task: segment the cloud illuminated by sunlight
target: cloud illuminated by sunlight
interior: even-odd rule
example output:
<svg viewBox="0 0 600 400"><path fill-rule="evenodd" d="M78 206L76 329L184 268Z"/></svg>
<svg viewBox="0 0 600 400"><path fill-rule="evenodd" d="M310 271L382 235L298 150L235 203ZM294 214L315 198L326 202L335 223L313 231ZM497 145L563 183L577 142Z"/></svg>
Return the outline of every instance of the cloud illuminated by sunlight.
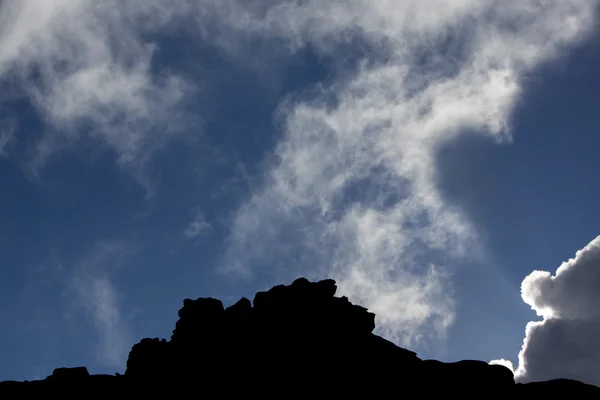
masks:
<svg viewBox="0 0 600 400"><path fill-rule="evenodd" d="M255 67L272 59L255 57L245 44L250 39L270 39L281 55L304 49L314 51L334 69L332 81L315 89L315 97L298 101L283 98L277 113L282 135L275 149L275 159L264 172L264 181L235 212L221 269L233 275L250 277L257 273L290 276L334 277L338 282L341 293L377 312L379 333L409 347L445 333L455 317L449 260L464 256L477 244L475 231L463 215L446 204L436 185L436 153L441 145L467 131L497 140L510 138L510 115L520 95L524 77L585 36L592 24L596 2L588 0L308 0L302 1L194 0L59 0L44 2L32 0L4 0L0 5L0 79L18 85L50 128L39 134L33 165L41 169L46 159L60 150L84 140L101 143L115 153L118 163L139 175L155 151L186 130L185 102L202 82L191 82L166 70L156 75L152 62L159 43L148 38L185 25L189 38L215 45L241 63L245 59ZM110 304L111 292L105 282L91 288Z"/></svg>
<svg viewBox="0 0 600 400"><path fill-rule="evenodd" d="M549 271L534 271L524 279L521 286L522 298L543 320L529 322L526 327L523 346L519 354L519 365L515 372L515 380L525 382L564 378L579 380L589 384L600 385L600 374L596 367L600 361L600 348L597 339L600 334L600 313L597 306L600 295L597 289L600 278L600 235L576 253L575 257L561 264L553 276Z"/></svg>
<svg viewBox="0 0 600 400"><path fill-rule="evenodd" d="M326 57L335 57L340 46L360 40L367 43L367 50L361 55L352 74L346 68L340 79L323 88L315 99L282 104L281 112L285 135L276 148L277 159L265 173L265 185L254 192L237 213L223 267L228 272L247 276L255 272L294 275L331 276L338 280L340 292L377 312L379 333L409 347L432 337L443 336L453 320L454 309L450 279L444 262L451 256L461 256L475 243L476 234L465 217L445 203L436 186L435 153L441 144L468 130L500 141L510 136L510 115L522 89L521 79L542 63L553 58L564 46L578 41L591 26L594 3L586 1L433 1L353 1L333 1L277 2L259 17L234 25L241 29L289 39L290 49L310 45Z"/></svg>

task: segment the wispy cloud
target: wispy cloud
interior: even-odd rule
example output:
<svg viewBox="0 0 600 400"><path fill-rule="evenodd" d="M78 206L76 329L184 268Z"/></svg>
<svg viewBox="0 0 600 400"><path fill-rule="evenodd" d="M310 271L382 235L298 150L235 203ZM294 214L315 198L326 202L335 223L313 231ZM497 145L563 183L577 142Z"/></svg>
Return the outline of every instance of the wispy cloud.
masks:
<svg viewBox="0 0 600 400"><path fill-rule="evenodd" d="M4 125L0 125L0 157L4 157L8 155L8 150L9 146L13 143L16 127L14 123L5 123Z"/></svg>
<svg viewBox="0 0 600 400"><path fill-rule="evenodd" d="M340 78L320 89L318 97L307 101L282 103L280 112L284 134L276 149L277 159L265 173L264 187L255 191L237 213L222 266L226 272L250 277L255 272L289 275L333 276L339 282L340 292L377 312L379 332L401 344L414 346L432 336L443 336L453 319L454 311L449 270L444 267L448 257L464 255L477 236L467 220L456 210L447 205L436 187L435 156L440 145L466 131L500 140L510 138L510 114L522 90L522 79L541 63L551 59L567 45L578 41L591 25L595 3L583 0L541 2L532 0L496 1L465 0L456 2L438 1L310 1L301 2L278 2L258 12L236 10L226 15L237 29L287 40L291 51L309 45L324 56L334 58L347 44L362 42L357 63L341 65Z"/></svg>
<svg viewBox="0 0 600 400"><path fill-rule="evenodd" d="M123 314L120 295L114 283L111 279L111 273L134 251L132 247L126 244L117 242L99 242L94 248L77 266L74 270L68 285L68 290L71 306L84 309L98 335L97 357L100 362L108 366L120 369L124 367L131 346L134 342L130 326Z"/></svg>
<svg viewBox="0 0 600 400"><path fill-rule="evenodd" d="M125 3L112 0L64 0L39 2L34 0L6 0L0 3L0 80L9 80L18 86L39 112L46 126L36 145L32 166L37 172L54 153L85 138L98 141L115 152L120 165L137 173L154 151L167 143L180 129L185 122L181 106L192 87L180 77L163 69L160 75L153 73L152 60L156 47L148 37L176 17L177 12L184 12L185 1L178 8L161 1L129 1Z"/></svg>
<svg viewBox="0 0 600 400"><path fill-rule="evenodd" d="M157 44L148 38L159 31L183 26L197 38L226 50L237 61L249 54L247 39L272 39L273 51L285 54L309 47L335 70L332 81L314 89L314 98L300 101L284 100L278 111L283 133L275 151L276 160L264 172L264 185L255 190L235 214L222 266L223 271L246 276L268 272L285 275L332 276L338 280L340 292L377 312L379 333L410 347L431 337L443 336L454 317L450 269L445 265L451 257L462 256L475 245L476 233L462 214L446 204L437 187L436 152L442 144L466 131L499 140L510 138L510 115L523 88L522 78L569 46L581 39L593 24L595 0L329 0L254 2L239 0L129 0L57 0L49 3L32 0L4 0L0 5L0 78L18 83L49 127L38 140L33 166L39 169L54 152L85 139L100 142L115 152L119 163L145 179L139 171L155 152L180 132L188 119L180 114L191 89L188 81L168 71L155 75L153 62ZM103 275L81 280L99 321L112 321L110 280ZM273 59L252 57L252 67Z"/></svg>
<svg viewBox="0 0 600 400"><path fill-rule="evenodd" d="M210 223L207 222L201 210L195 208L194 212L194 216L185 230L184 235L188 238L193 239L212 227Z"/></svg>
<svg viewBox="0 0 600 400"><path fill-rule="evenodd" d="M546 271L534 271L523 280L521 288L523 300L541 317L542 321L534 321L527 324L523 346L519 354L519 364L516 370L516 380L521 381L537 381L560 378L569 378L600 386L600 371L596 368L600 361L600 346L598 339L600 332L600 312L597 307L600 302L600 293L598 289L600 282L600 236L576 253L575 257L563 263L556 271L554 275Z"/></svg>

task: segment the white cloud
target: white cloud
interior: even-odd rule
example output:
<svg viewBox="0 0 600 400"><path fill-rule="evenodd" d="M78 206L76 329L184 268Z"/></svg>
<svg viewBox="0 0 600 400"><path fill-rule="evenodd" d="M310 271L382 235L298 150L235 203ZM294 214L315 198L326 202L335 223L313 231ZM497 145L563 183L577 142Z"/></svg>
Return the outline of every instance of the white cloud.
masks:
<svg viewBox="0 0 600 400"><path fill-rule="evenodd" d="M204 215L200 210L196 209L194 212L194 217L185 230L184 233L187 238L193 239L212 227L211 224L206 221Z"/></svg>
<svg viewBox="0 0 600 400"><path fill-rule="evenodd" d="M600 385L600 372L597 367L600 363L600 345L598 341L600 334L600 294L598 289L600 285L600 235L577 253L575 257L563 263L553 276L549 271L535 271L525 278L521 286L523 299L543 320L527 323L523 347L519 354L519 365L516 371L516 380L521 381L538 381L559 378L575 379L591 384Z"/></svg>
<svg viewBox="0 0 600 400"><path fill-rule="evenodd" d="M143 37L164 27L185 11L185 1L176 8L165 2L156 1L76 0L37 1L33 0L6 0L0 3L0 80L9 80L19 86L39 112L46 125L37 145L32 167L37 170L43 166L47 158L59 150L75 143L84 136L92 140L97 140L114 151L121 165L137 173L155 150L166 144L185 122L180 106L192 88L178 76L162 70L160 76L152 73L152 60L156 46Z"/></svg>
<svg viewBox="0 0 600 400"><path fill-rule="evenodd" d="M124 243L114 242L102 242L96 244L93 250L75 269L69 282L68 290L72 307L83 309L91 322L98 335L97 356L99 361L111 367L122 369L125 364L131 346L134 342L130 326L123 315L118 291L110 277L115 267L121 264L127 255L132 253L133 249Z"/></svg>
<svg viewBox="0 0 600 400"><path fill-rule="evenodd" d="M507 368L512 372L514 373L515 370L514 367L513 363L509 360L501 359L496 359L498 360L493 360L488 363L491 365L501 365Z"/></svg>
<svg viewBox="0 0 600 400"><path fill-rule="evenodd" d="M74 284L77 286L80 298L87 310L99 335L100 341L97 354L99 359L103 362L111 366L122 368L126 359L129 350L132 343L130 334L124 324L123 317L120 310L117 293L112 283L107 276L100 276L86 279L78 279Z"/></svg>
<svg viewBox="0 0 600 400"><path fill-rule="evenodd" d="M0 125L0 157L4 157L8 155L8 147L13 143L15 131L15 125L11 123L4 124L4 126Z"/></svg>
<svg viewBox="0 0 600 400"><path fill-rule="evenodd" d="M592 25L594 2L580 0L540 2L536 0L390 1L381 0L309 1L300 2L279 2L258 13L229 10L227 17L237 29L287 39L292 50L309 44L326 56L335 57L340 47L359 37L367 49L353 74L346 67L340 79L321 90L320 95L309 101L284 103L280 109L285 132L276 149L277 160L265 174L265 183L237 212L222 269L249 277L253 272L334 277L339 281L340 292L377 312L379 332L403 345L413 346L431 337L442 336L453 320L454 307L448 270L442 265L430 266L430 261L447 261L450 256L460 256L474 245L475 233L464 217L445 203L436 186L435 154L440 145L467 130L499 140L510 138L509 117L522 89L522 78L543 62L550 60L565 46L579 41Z"/></svg>
<svg viewBox="0 0 600 400"><path fill-rule="evenodd" d="M179 130L180 107L188 94L188 82L166 72L158 78L151 72L155 45L147 40L148 34L183 25L183 21L197 20L196 36L225 49L239 60L248 54L247 38L268 38L285 45L282 53L309 46L338 68L339 77L311 100L282 102L283 137L275 149L278 160L265 173L264 183L236 213L223 265L226 271L248 275L265 268L281 274L331 276L338 280L340 292L377 312L380 333L407 346L444 334L453 319L454 307L450 282L451 273L441 263L474 247L475 232L463 216L447 205L436 187L435 155L440 145L467 130L499 140L510 136L509 117L522 89L521 79L540 64L553 58L562 48L580 40L592 25L596 1L584 0L320 0L264 2L237 0L127 0L57 0L49 3L32 0L6 0L0 3L0 79L10 79L20 84L51 129L45 131L37 147L36 166L60 148L77 142L84 135L113 149L120 164L138 172L156 149L166 144ZM348 61L348 46L360 41L360 54L358 63ZM110 300L108 287L99 276L99 287L89 292Z"/></svg>

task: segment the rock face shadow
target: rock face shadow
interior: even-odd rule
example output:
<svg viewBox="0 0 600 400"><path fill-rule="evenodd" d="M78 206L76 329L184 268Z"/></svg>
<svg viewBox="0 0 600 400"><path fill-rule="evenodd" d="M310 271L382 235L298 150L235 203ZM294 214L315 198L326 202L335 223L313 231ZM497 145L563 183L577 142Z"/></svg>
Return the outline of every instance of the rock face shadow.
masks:
<svg viewBox="0 0 600 400"><path fill-rule="evenodd" d="M582 398L600 398L600 388L569 380L557 380L516 385L511 371L505 367L471 359L448 364L434 360L421 360L416 353L400 347L372 333L375 327L375 315L363 307L350 303L346 297L336 297L336 283L331 279L313 282L301 277L289 285L278 285L265 292L258 292L252 302L245 298L225 309L221 301L213 298L184 299L171 339L145 338L131 348L124 375L90 375L85 367L58 368L44 380L25 382L0 382L0 398L28 398L69 393L138 396L142 393L161 395L156 390L167 390L172 394L185 391L208 397L249 396L288 396L305 395L366 396L413 393L449 396L487 396L491 394L526 396L567 395Z"/></svg>

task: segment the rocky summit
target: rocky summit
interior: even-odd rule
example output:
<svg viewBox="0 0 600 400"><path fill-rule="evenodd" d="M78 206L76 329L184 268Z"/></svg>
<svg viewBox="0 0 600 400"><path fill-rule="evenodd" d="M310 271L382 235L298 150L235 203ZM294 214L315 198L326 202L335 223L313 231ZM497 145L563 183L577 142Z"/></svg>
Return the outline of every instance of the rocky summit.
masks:
<svg viewBox="0 0 600 400"><path fill-rule="evenodd" d="M522 397L555 396L565 395L571 398L600 398L600 388L575 381L562 379L516 385L511 371L503 366L470 360L451 363L420 359L416 354L372 333L375 327L375 315L363 307L353 304L345 297L336 297L336 284L332 279L313 282L301 277L289 285L279 285L265 292L258 292L252 302L245 297L226 309L220 300L212 298L184 299L171 339L144 338L130 350L125 375L90 375L85 367L58 368L44 380L24 382L0 382L0 398L31 398L42 396L71 394L81 396L100 394L118 396L136 396L142 393L162 396L179 392L212 398L236 395L278 397L302 395L321 396L364 396L387 395L402 397L406 395L466 396L470 398L488 397L495 394Z"/></svg>

